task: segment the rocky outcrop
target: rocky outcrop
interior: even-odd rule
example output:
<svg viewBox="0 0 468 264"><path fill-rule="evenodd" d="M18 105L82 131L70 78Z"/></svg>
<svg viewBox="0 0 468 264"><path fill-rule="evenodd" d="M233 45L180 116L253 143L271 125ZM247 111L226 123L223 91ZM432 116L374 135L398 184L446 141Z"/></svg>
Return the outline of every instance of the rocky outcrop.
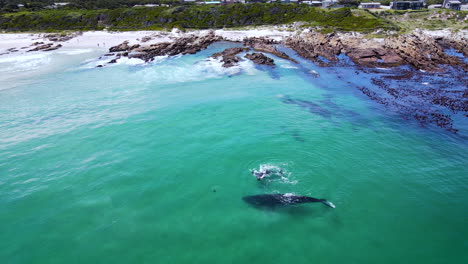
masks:
<svg viewBox="0 0 468 264"><path fill-rule="evenodd" d="M437 43L438 44L445 49L453 48L454 49L458 52L463 54L464 56L468 57L468 39L462 36L460 36L456 34L452 34L452 35L444 37L436 37L435 39Z"/></svg>
<svg viewBox="0 0 468 264"><path fill-rule="evenodd" d="M409 64L420 70L431 71L435 72L441 69L440 65L445 65L460 66L468 70L468 66L458 58L445 53L446 47L452 47L458 51L467 54L468 45L466 39L446 38L437 39L418 31L411 34L388 37L384 39L367 39L364 35L353 33L333 33L325 35L317 32L311 32L299 35L286 39L285 44L294 50L301 56L307 59L315 62L322 66L326 66L338 60L337 56L341 54L345 54L356 64L368 67L389 67L398 66L402 64Z"/></svg>
<svg viewBox="0 0 468 264"><path fill-rule="evenodd" d="M54 44L53 43L50 43L46 44L40 45L34 48L27 51L27 52L38 51L50 51L58 49L62 47L62 45L60 44L54 46Z"/></svg>
<svg viewBox="0 0 468 264"><path fill-rule="evenodd" d="M121 52L130 51L140 47L139 43L131 46L127 45L129 44L129 41L124 41L124 42L116 46L110 48L109 51L112 52Z"/></svg>
<svg viewBox="0 0 468 264"><path fill-rule="evenodd" d="M215 35L213 31L201 36L193 35L184 36L177 39L173 42L165 42L154 44L147 46L142 46L136 47L132 46L128 46L128 43L123 43L110 49L111 52L120 51L132 51L128 55L128 57L141 59L147 62L153 60L154 57L167 55L170 56L190 54L194 54L206 48L211 44L217 41L221 40L221 37Z"/></svg>
<svg viewBox="0 0 468 264"><path fill-rule="evenodd" d="M248 38L244 39L244 45L248 47L250 47L256 51L261 52L269 53L281 58L289 60L295 63L299 63L298 62L290 57L285 53L278 50L273 44L279 44L279 43L273 40L266 38L259 38L253 37L255 38Z"/></svg>
<svg viewBox="0 0 468 264"><path fill-rule="evenodd" d="M224 50L224 51L216 53L212 55L213 58L217 58L221 57L221 61L223 62L223 67L231 67L237 65L237 63L242 59L237 56L236 55L242 52L249 51L249 48L233 47L235 48L229 48Z"/></svg>
<svg viewBox="0 0 468 264"><path fill-rule="evenodd" d="M252 61L257 64L264 65L274 66L274 60L268 57L261 53L252 53L250 54L246 54L245 57L246 58Z"/></svg>
<svg viewBox="0 0 468 264"><path fill-rule="evenodd" d="M77 36L82 35L82 32L73 32L75 33L65 34L48 34L43 37L49 40L49 41L56 42L62 42L70 40Z"/></svg>
<svg viewBox="0 0 468 264"><path fill-rule="evenodd" d="M308 34L299 35L292 37L286 39L285 44L294 50L302 57L315 62L321 65L325 66L327 65L326 61L338 61L337 55L341 54L343 47L341 39L337 37L333 34L326 35L319 33L306 33Z"/></svg>
<svg viewBox="0 0 468 264"><path fill-rule="evenodd" d="M441 70L440 65L464 66L463 65L459 58L449 55L445 52L443 47L437 43L436 39L421 32L416 31L411 34L402 35L395 37L387 38L385 41L384 47L393 51L394 52L407 63L418 69L435 72Z"/></svg>

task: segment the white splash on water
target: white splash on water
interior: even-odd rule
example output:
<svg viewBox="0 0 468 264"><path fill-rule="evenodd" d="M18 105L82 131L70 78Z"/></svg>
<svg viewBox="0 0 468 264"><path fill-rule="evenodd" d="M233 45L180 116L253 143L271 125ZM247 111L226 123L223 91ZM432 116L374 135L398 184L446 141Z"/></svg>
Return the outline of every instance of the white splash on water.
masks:
<svg viewBox="0 0 468 264"><path fill-rule="evenodd" d="M259 169L251 169L252 175L254 172L267 173L267 176L266 176L261 179L267 179L270 181L275 182L279 182L289 184L297 184L298 180L292 180L291 177L292 173L290 172L286 169L287 165L286 163L276 164L267 163L265 164L260 164Z"/></svg>

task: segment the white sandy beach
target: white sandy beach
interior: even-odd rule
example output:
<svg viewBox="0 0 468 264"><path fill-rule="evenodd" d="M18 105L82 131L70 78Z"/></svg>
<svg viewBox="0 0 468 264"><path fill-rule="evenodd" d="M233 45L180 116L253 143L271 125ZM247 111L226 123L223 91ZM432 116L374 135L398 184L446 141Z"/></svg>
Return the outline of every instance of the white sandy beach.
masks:
<svg viewBox="0 0 468 264"><path fill-rule="evenodd" d="M185 34L206 34L209 30L191 31L183 33L178 30L174 30L170 32L164 31L141 31L119 32L95 31L85 32L67 41L55 43L61 44L63 48L69 48L73 49L80 48L109 48L128 40L130 45L140 43L144 37L150 37L150 39L144 43L148 45L154 43L170 41ZM8 49L14 48L23 51L28 50L34 42L38 42L51 43L46 37L49 33L36 34L26 33L6 33L0 35L0 53L6 53ZM291 31L283 31L272 28L257 28L250 30L215 30L216 34L230 41L241 41L246 37L268 37L276 40L280 40L295 33Z"/></svg>

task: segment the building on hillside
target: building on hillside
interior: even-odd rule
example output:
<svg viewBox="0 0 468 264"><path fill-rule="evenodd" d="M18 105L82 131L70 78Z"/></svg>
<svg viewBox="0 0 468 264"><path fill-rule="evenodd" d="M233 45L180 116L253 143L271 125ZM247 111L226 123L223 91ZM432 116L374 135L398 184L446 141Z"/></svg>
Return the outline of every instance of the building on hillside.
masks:
<svg viewBox="0 0 468 264"><path fill-rule="evenodd" d="M46 6L43 8L50 9L54 9L62 7L69 5L69 3L67 2L58 2L60 3L55 3L51 5L47 6Z"/></svg>
<svg viewBox="0 0 468 264"><path fill-rule="evenodd" d="M379 9L381 8L381 4L377 2L373 2L375 3L361 3L359 6L359 8L366 9Z"/></svg>
<svg viewBox="0 0 468 264"><path fill-rule="evenodd" d="M460 10L461 8L462 2L457 0L444 0L444 3L442 4L443 8L445 8L455 10Z"/></svg>
<svg viewBox="0 0 468 264"><path fill-rule="evenodd" d="M337 5L338 4L338 0L323 0L322 3L322 7L325 8Z"/></svg>
<svg viewBox="0 0 468 264"><path fill-rule="evenodd" d="M409 9L414 10L418 10L424 8L424 2L420 1L396 1L391 3L390 5L391 9L400 10L407 10Z"/></svg>
<svg viewBox="0 0 468 264"><path fill-rule="evenodd" d="M222 3L225 4L232 4L241 3L245 3L245 0L222 0Z"/></svg>
<svg viewBox="0 0 468 264"><path fill-rule="evenodd" d="M65 6L69 4L68 2L61 2L57 3L54 3L54 5L58 7L59 6Z"/></svg>
<svg viewBox="0 0 468 264"><path fill-rule="evenodd" d="M317 7L321 7L322 5L322 1L310 1L312 2L311 6Z"/></svg>
<svg viewBox="0 0 468 264"><path fill-rule="evenodd" d="M310 6L317 7L321 7L322 5L322 1L302 1L303 4L306 4Z"/></svg>

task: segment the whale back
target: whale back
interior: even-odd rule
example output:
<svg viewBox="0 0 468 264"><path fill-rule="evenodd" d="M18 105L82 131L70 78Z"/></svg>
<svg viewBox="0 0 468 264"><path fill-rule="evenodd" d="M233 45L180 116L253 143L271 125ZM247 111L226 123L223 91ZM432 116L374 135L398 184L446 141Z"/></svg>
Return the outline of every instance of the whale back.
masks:
<svg viewBox="0 0 468 264"><path fill-rule="evenodd" d="M279 206L291 205L304 203L321 202L329 206L329 205L325 203L327 201L324 199L319 199L311 197L305 196L300 196L289 194L262 194L258 195L254 195L242 197L244 201L249 204L256 207L269 207L271 208Z"/></svg>

